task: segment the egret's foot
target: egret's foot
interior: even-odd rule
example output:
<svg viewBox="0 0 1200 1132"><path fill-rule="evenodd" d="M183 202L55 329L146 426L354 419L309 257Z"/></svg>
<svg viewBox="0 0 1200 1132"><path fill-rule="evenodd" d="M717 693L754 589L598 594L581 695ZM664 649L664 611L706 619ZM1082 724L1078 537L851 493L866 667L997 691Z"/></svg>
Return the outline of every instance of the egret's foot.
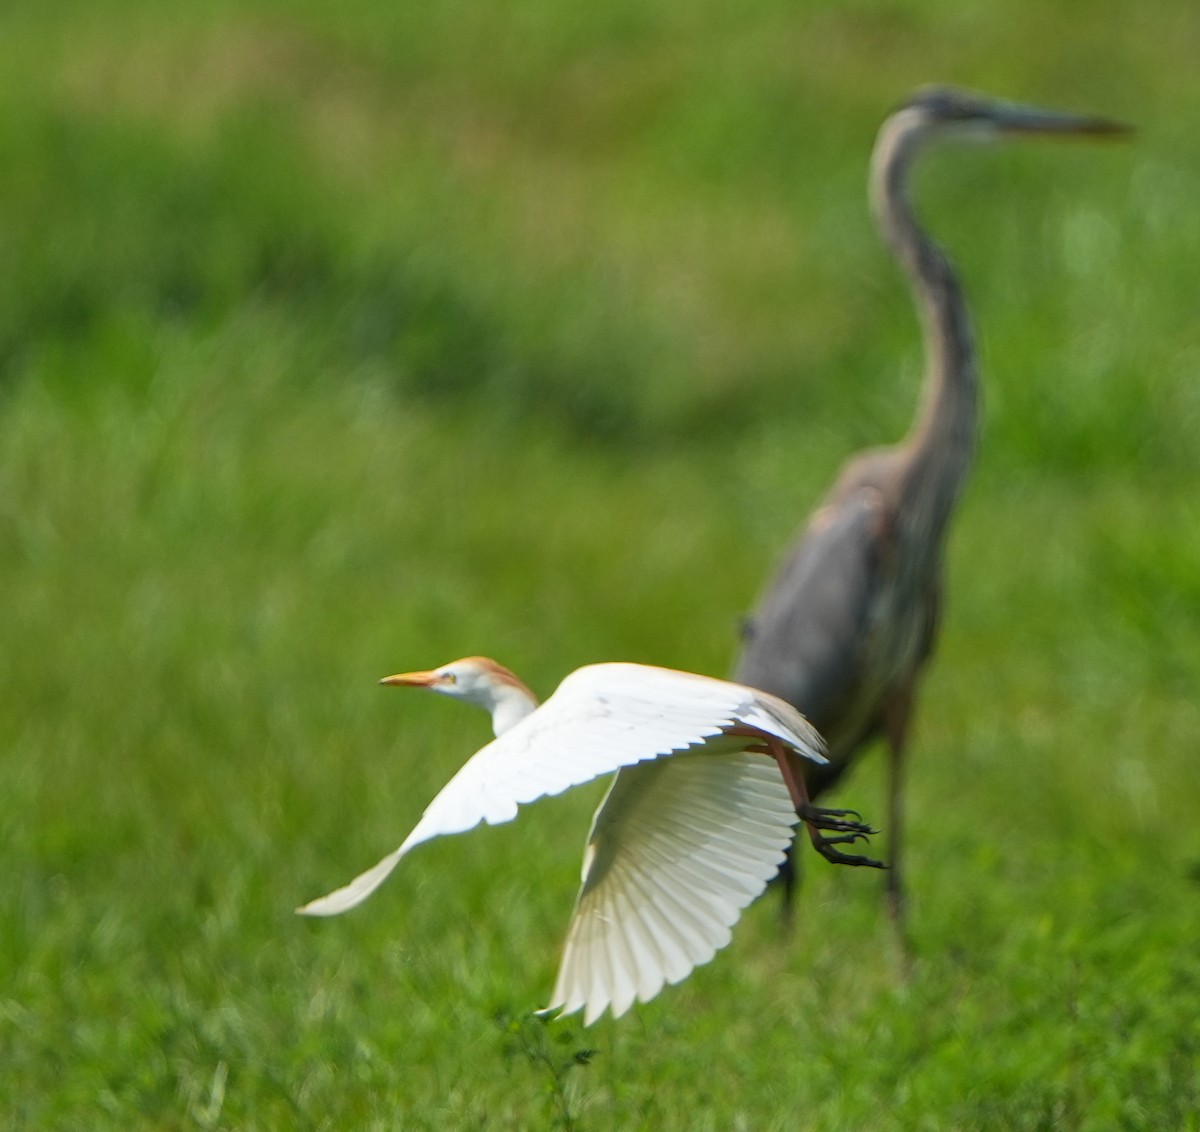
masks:
<svg viewBox="0 0 1200 1132"><path fill-rule="evenodd" d="M868 834L863 832L855 832L834 836L826 837L822 838L823 843L829 845L846 844L853 843L860 840L869 841Z"/></svg>
<svg viewBox="0 0 1200 1132"><path fill-rule="evenodd" d="M822 818L841 819L852 818L855 824L862 825L862 815L855 809L836 809L812 806L808 809ZM869 832L873 833L878 831L870 830Z"/></svg>
<svg viewBox="0 0 1200 1132"><path fill-rule="evenodd" d="M805 804L799 808L798 815L811 831L816 829L841 833L848 833L868 837L880 832L861 820L861 816L856 811L829 809L815 806L811 804ZM847 816L853 814L853 820Z"/></svg>
<svg viewBox="0 0 1200 1132"><path fill-rule="evenodd" d="M840 844L849 844L860 840L866 841L878 831L859 820L850 820L848 815L853 814L856 819L861 818L855 811L826 809L810 805L800 808L799 815L808 827L813 846L820 854L832 863L863 867L885 868L884 862L862 855L844 853L835 847ZM822 829L839 836L821 836Z"/></svg>
<svg viewBox="0 0 1200 1132"><path fill-rule="evenodd" d="M813 844L818 853L831 863L862 867L869 867L886 870L887 866L883 861L859 854L846 854L833 847L831 842L838 839L827 839L818 837L813 839Z"/></svg>

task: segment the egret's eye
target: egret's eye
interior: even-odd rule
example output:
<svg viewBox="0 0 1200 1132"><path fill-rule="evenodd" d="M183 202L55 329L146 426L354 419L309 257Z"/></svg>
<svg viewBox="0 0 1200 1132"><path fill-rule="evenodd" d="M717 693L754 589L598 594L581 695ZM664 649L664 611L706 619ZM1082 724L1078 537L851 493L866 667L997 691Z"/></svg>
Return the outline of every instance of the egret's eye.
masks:
<svg viewBox="0 0 1200 1132"><path fill-rule="evenodd" d="M444 671L440 673L443 682L447 684L453 685L457 683L457 678L455 673L451 671Z"/></svg>

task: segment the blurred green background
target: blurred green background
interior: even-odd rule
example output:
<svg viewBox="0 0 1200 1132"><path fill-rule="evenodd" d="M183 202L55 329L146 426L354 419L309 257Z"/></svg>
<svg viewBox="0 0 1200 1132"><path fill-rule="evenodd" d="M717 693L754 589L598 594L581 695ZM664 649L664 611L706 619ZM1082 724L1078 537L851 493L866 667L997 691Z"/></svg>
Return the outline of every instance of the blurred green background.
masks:
<svg viewBox="0 0 1200 1132"><path fill-rule="evenodd" d="M13 0L0 11L0 1121L11 1128L1155 1129L1200 1127L1200 583L1198 271L1200 260L1200 8L1190 2L799 3L623 0L505 2ZM738 619L845 455L901 436L916 404L922 355L908 296L866 216L865 166L878 122L915 85L936 80L1138 123L1133 146L1033 145L932 156L918 181L921 210L961 268L976 318L985 380L984 444L951 539L947 620L913 738L909 877L917 964L903 981L874 876L810 864L796 935L781 939L771 898L750 909L716 961L615 1024L539 1023L527 1015L549 992L597 787L530 809L519 823L425 846L361 912L325 923L300 920L291 908L343 882L398 843L449 773L489 736L485 717L439 700L378 690L376 677L482 651L510 664L543 694L579 663L622 658L727 673ZM869 759L838 796L879 820L879 759Z"/></svg>

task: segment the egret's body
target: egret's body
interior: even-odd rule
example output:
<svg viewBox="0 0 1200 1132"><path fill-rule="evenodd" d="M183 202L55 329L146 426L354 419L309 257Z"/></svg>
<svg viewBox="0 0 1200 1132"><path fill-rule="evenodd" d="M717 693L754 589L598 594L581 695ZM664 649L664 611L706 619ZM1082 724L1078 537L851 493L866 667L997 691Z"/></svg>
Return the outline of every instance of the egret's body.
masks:
<svg viewBox="0 0 1200 1132"><path fill-rule="evenodd" d="M1127 129L1108 120L1010 104L952 88L926 88L885 120L875 145L870 178L871 200L880 231L910 283L924 328L927 368L923 403L907 439L895 446L863 453L849 461L795 543L749 621L734 678L778 695L806 715L827 740L829 760L803 769L813 799L832 787L873 739L885 736L890 752L888 830L891 860L886 882L891 913L899 927L903 925L902 780L914 692L934 644L940 616L943 548L950 517L972 461L978 429L978 384L974 345L966 302L951 263L918 223L905 192L912 165L931 143L958 138L977 141L1013 136L1113 136ZM792 899L789 868L784 910Z"/></svg>
<svg viewBox="0 0 1200 1132"><path fill-rule="evenodd" d="M866 858L846 855L832 847L871 832L842 813L812 808L790 760L824 763L821 738L795 709L775 697L744 686L683 672L632 664L597 664L574 671L542 706L512 672L485 658L467 658L432 671L388 677L383 683L424 687L476 703L491 713L497 738L475 754L437 795L401 846L348 885L299 909L303 914L323 916L341 913L364 901L413 847L432 838L514 819L520 805L616 771L618 775L593 820L584 859L582 883L550 1009L583 1010L588 1024L608 1008L618 1017L637 1000L650 1000L666 982L676 983L729 942L731 925L777 872L798 820L804 820L819 850L831 860L854 864L876 864ZM840 836L821 838L817 829L833 830Z"/></svg>

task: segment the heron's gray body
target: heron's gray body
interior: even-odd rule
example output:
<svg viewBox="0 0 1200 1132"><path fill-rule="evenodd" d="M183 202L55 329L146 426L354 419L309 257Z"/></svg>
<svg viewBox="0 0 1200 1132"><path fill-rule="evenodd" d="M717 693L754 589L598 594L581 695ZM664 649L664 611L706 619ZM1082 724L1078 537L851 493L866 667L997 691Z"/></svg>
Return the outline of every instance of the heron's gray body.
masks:
<svg viewBox="0 0 1200 1132"><path fill-rule="evenodd" d="M897 491L890 470L906 458L902 450L866 454L851 464L786 558L747 627L743 653L736 670L739 681L769 692L799 707L826 740L830 763L806 774L811 794L820 795L838 780L860 748L884 732L889 712L906 712L915 679L931 653L939 617L941 586L941 540L924 537L926 508Z"/></svg>

